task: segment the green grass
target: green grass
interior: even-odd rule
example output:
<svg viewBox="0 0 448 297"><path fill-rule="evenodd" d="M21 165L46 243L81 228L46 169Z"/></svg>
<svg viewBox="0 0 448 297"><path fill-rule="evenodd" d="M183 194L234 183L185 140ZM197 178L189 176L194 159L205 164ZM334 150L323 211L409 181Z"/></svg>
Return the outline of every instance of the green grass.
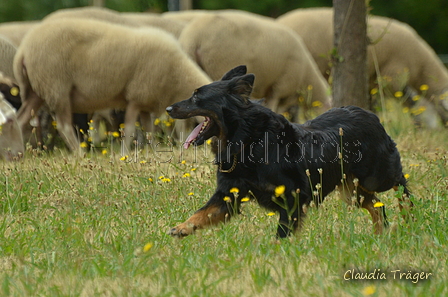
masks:
<svg viewBox="0 0 448 297"><path fill-rule="evenodd" d="M432 131L414 129L408 116L393 112L386 117L385 126L395 139L402 155L404 171L409 175L409 184L415 196L414 222L407 223L401 218L393 191L380 194L381 200L386 204L391 228L383 235L374 235L370 216L362 210L349 207L334 194L329 197L320 209L308 208L308 218L301 233L279 242L274 238L278 216L267 216L268 211L251 202L244 204L242 214L229 222L180 240L167 236L168 229L183 221L206 202L215 189L214 166L209 163L211 155L203 156L205 150L199 150L196 164L192 152L164 152L173 159L171 163L155 163L151 153L147 163L140 163L145 154L135 161L120 161L119 156L97 153L78 158L61 150L51 154L29 152L26 159L13 163L0 163L3 174L0 179L0 296L366 296L448 296L447 278L448 198L448 135L446 130ZM344 280L344 274L351 269L362 272L382 271L386 273L387 280ZM433 273L428 280L414 284L409 280L393 280L392 270ZM149 243L153 245L148 251L143 248ZM180 159L187 159L186 164L179 163Z"/></svg>

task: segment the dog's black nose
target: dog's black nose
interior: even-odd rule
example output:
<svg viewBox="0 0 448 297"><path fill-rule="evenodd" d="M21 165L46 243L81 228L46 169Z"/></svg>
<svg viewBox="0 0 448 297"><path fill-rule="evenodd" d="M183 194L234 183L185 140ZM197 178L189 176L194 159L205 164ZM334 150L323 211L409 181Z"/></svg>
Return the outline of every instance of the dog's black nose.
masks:
<svg viewBox="0 0 448 297"><path fill-rule="evenodd" d="M172 106L168 106L166 109L166 112L170 113L172 111L173 107Z"/></svg>

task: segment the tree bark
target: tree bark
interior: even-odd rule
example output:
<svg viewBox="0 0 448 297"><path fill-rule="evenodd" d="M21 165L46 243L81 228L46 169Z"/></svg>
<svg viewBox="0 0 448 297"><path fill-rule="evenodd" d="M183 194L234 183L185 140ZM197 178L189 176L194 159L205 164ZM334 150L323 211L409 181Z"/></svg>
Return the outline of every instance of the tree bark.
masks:
<svg viewBox="0 0 448 297"><path fill-rule="evenodd" d="M372 108L368 91L367 60L367 43L366 4L365 0L333 0L334 14L334 28L333 77L333 102L334 106L354 105L367 109Z"/></svg>
<svg viewBox="0 0 448 297"><path fill-rule="evenodd" d="M105 1L107 0L92 0L91 2L92 6L101 7L105 7Z"/></svg>

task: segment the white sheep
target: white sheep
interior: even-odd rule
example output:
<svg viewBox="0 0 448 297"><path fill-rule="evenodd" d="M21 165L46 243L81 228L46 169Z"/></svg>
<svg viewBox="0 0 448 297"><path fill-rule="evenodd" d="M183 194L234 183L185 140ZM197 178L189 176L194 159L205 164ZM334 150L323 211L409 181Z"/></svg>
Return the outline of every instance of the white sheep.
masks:
<svg viewBox="0 0 448 297"><path fill-rule="evenodd" d="M226 10L226 11L209 12L197 17L186 26L179 37L179 41L186 52L213 80L217 80L231 68L240 65L247 65L248 72L255 74L256 78L252 94L252 98L265 98L268 107L277 111L281 100L292 100L294 106L298 103L299 93L309 93L312 89L312 100L323 104L323 110L331 107L331 98L329 94L329 86L317 67L313 59L297 34L287 27L276 23L273 19L246 12Z"/></svg>
<svg viewBox="0 0 448 297"><path fill-rule="evenodd" d="M31 118L34 112L45 102L55 115L58 128L71 150L76 150L79 146L76 136L72 128L72 113L90 113L94 111L109 108L126 108L125 121L126 144L130 144L138 115L161 114L167 105L189 97L194 89L212 81L182 50L176 39L170 34L156 28L140 28L136 29L94 20L66 19L52 20L48 20L29 32L18 49L14 62L14 72L20 87L23 104L18 113L19 124L23 127Z"/></svg>
<svg viewBox="0 0 448 297"><path fill-rule="evenodd" d="M51 20L72 18L79 19L89 19L103 21L110 23L123 25L133 27L139 27L143 25L136 21L129 18L123 17L119 12L106 8L102 7L98 7L86 6L88 7L68 8L64 9L60 9L56 11L49 14L43 18L43 21Z"/></svg>
<svg viewBox="0 0 448 297"><path fill-rule="evenodd" d="M150 26L162 29L172 34L177 38L179 37L180 33L185 25L185 22L164 18L160 14L152 13L138 13L132 12L121 13L114 10L102 7L94 7L89 6L84 7L61 9L47 15L42 21L50 20L72 18L90 19L95 20L104 21L110 23L134 27Z"/></svg>
<svg viewBox="0 0 448 297"><path fill-rule="evenodd" d="M157 27L166 31L172 34L177 38L179 37L186 24L186 22L181 21L162 17L160 14L152 13L122 13L121 15L126 18L143 25L148 26L152 26Z"/></svg>
<svg viewBox="0 0 448 297"><path fill-rule="evenodd" d="M0 92L0 157L6 160L12 160L22 156L24 149L24 145L21 131L18 122L17 123L16 111L4 97L3 91L7 92L16 87L10 83L12 82L7 78L0 72L0 84L5 84L11 87L8 89L3 89L2 87L2 92Z"/></svg>
<svg viewBox="0 0 448 297"><path fill-rule="evenodd" d="M172 11L168 11L161 14L162 17L172 20L184 22L184 23L188 23L195 19L195 18L216 12L217 11L209 10L203 10L198 9L194 10L188 10Z"/></svg>
<svg viewBox="0 0 448 297"><path fill-rule="evenodd" d="M10 40L0 35L0 71L5 75L13 79L14 78L13 67L13 61L15 54L17 50L16 46L14 46Z"/></svg>
<svg viewBox="0 0 448 297"><path fill-rule="evenodd" d="M408 25L393 19L371 15L368 20L368 36L372 43L368 48L368 72L371 89L376 85L377 77L384 78L383 83L388 83L388 90L394 95L397 91L418 94L421 86L430 87L424 91L425 96L434 104L444 122L448 122L448 71L431 47ZM331 71L330 60L330 53L333 47L333 8L311 8L294 10L279 17L277 22L288 26L300 35L318 65L321 72L328 77ZM433 117L428 117L427 125L433 128L436 124Z"/></svg>
<svg viewBox="0 0 448 297"><path fill-rule="evenodd" d="M19 21L15 22L8 22L0 23L0 35L4 36L7 38L17 47L19 46L23 38L28 32L30 30L36 26L41 22L39 21Z"/></svg>

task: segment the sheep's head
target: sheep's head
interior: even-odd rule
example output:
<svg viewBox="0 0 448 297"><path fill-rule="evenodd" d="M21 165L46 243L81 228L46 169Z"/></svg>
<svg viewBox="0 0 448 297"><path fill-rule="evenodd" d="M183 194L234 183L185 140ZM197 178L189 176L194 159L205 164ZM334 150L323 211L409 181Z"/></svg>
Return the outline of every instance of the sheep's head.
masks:
<svg viewBox="0 0 448 297"><path fill-rule="evenodd" d="M21 102L19 88L13 81L12 79L6 76L1 72L0 73L0 92L6 100L7 101L17 110L21 107Z"/></svg>
<svg viewBox="0 0 448 297"><path fill-rule="evenodd" d="M22 133L17 121L15 108L7 101L5 97L11 98L18 97L18 88L13 85L11 81L6 78L0 73L0 156L7 160L13 160L21 157L24 149L24 145L22 135Z"/></svg>

